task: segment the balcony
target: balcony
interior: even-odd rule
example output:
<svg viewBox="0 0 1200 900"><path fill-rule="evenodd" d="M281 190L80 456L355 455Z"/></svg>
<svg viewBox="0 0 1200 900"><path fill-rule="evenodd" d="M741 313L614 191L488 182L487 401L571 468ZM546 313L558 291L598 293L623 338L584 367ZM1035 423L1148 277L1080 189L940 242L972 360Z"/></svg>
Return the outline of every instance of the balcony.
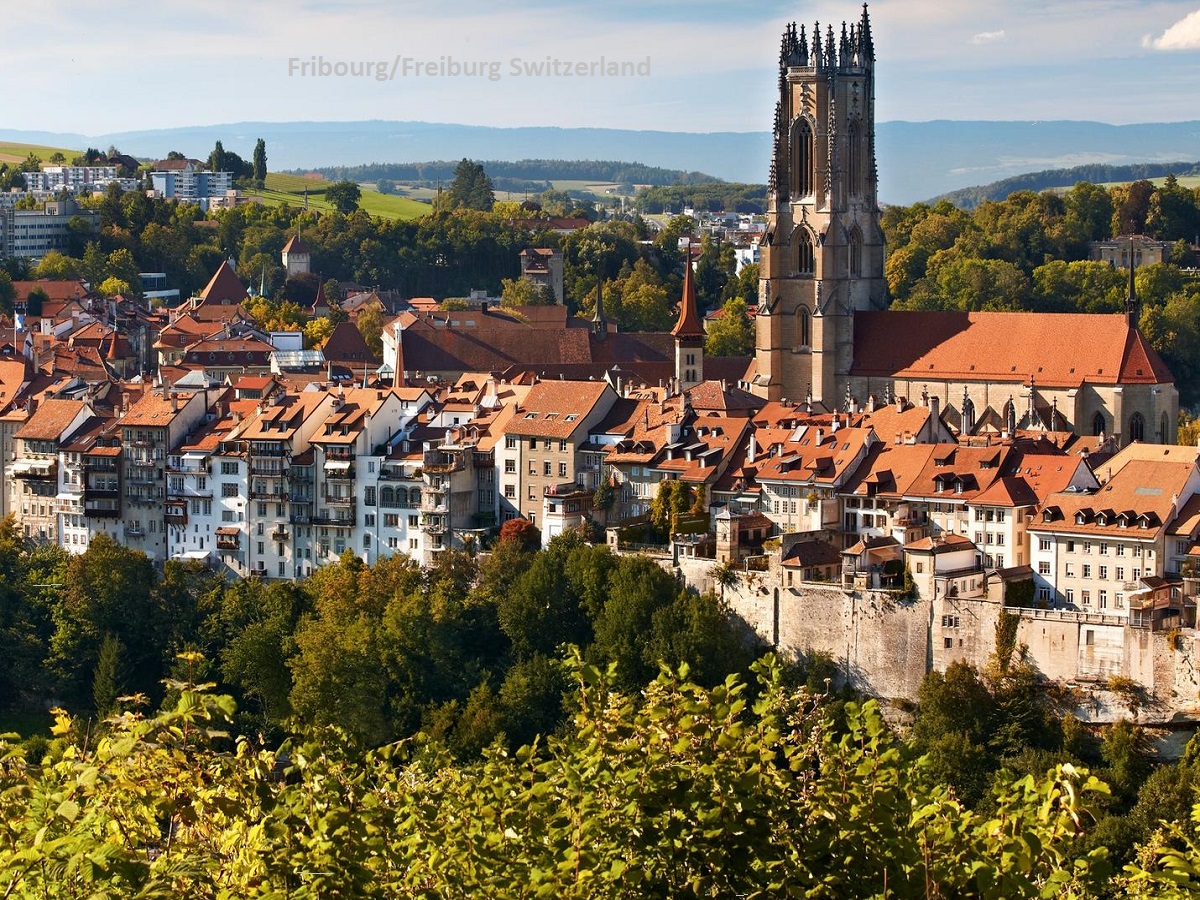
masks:
<svg viewBox="0 0 1200 900"><path fill-rule="evenodd" d="M217 548L221 550L240 551L240 538L236 535L219 535L217 538Z"/></svg>
<svg viewBox="0 0 1200 900"><path fill-rule="evenodd" d="M272 488L265 488L261 487L251 490L249 494L250 499L257 500L282 501L289 499L289 495L287 491L284 487Z"/></svg>
<svg viewBox="0 0 1200 900"><path fill-rule="evenodd" d="M331 511L323 511L315 514L311 518L311 524L321 526L329 526L341 528L352 528L356 525L354 516L336 515Z"/></svg>
<svg viewBox="0 0 1200 900"><path fill-rule="evenodd" d="M330 496L328 495L324 497L325 505L340 507L353 507L355 503L355 497L346 495L338 495Z"/></svg>
<svg viewBox="0 0 1200 900"><path fill-rule="evenodd" d="M327 462L325 468L325 479L331 481L353 481L356 476L356 470L353 464L348 462L332 461L334 462Z"/></svg>
<svg viewBox="0 0 1200 900"><path fill-rule="evenodd" d="M307 509L297 511L294 508L289 518L290 525L309 525L312 521L311 511Z"/></svg>
<svg viewBox="0 0 1200 900"><path fill-rule="evenodd" d="M125 527L125 536L128 538L141 538L145 536L145 529L139 525L134 525Z"/></svg>
<svg viewBox="0 0 1200 900"><path fill-rule="evenodd" d="M119 504L109 505L89 505L85 505L84 516L92 518L119 518L121 511Z"/></svg>
<svg viewBox="0 0 1200 900"><path fill-rule="evenodd" d="M402 467L388 466L384 466L380 468L379 477L379 481L405 481L414 480L414 476L407 473Z"/></svg>
<svg viewBox="0 0 1200 900"><path fill-rule="evenodd" d="M272 540L279 542L285 542L289 540L291 536L289 531L285 528L281 526L277 526L270 534Z"/></svg>
<svg viewBox="0 0 1200 900"><path fill-rule="evenodd" d="M147 486L158 485L162 480L153 473L148 474L139 472L139 473L129 475L125 480L126 485L140 485Z"/></svg>
<svg viewBox="0 0 1200 900"><path fill-rule="evenodd" d="M423 531L429 534L444 534L447 529L444 517L422 517L421 523L421 527Z"/></svg>
<svg viewBox="0 0 1200 900"><path fill-rule="evenodd" d="M12 463L9 469L10 474L21 479L45 481L57 478L57 461L48 459L22 459Z"/></svg>
<svg viewBox="0 0 1200 900"><path fill-rule="evenodd" d="M464 466L461 453L448 453L434 450L423 452L423 469L427 472L433 474L447 474L463 470Z"/></svg>

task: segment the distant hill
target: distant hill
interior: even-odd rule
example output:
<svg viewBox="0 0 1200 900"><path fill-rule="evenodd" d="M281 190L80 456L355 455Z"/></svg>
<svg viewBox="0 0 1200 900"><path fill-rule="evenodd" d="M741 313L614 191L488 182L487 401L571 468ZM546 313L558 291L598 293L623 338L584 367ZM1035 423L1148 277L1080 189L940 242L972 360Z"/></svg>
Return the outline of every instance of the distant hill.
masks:
<svg viewBox="0 0 1200 900"><path fill-rule="evenodd" d="M1200 175L1200 163L1175 162L1171 163L1149 163L1119 166L1100 164L1078 166L1067 169L1053 169L1029 173L1004 179L985 185L959 189L932 199L930 203L946 200L963 209L972 209L987 200L1001 201L1016 191L1041 191L1059 188L1068 188L1081 181L1097 184L1116 183L1159 178L1173 174L1179 177Z"/></svg>
<svg viewBox="0 0 1200 900"><path fill-rule="evenodd" d="M172 149L203 158L217 141L248 159L259 136L266 141L271 171L469 158L480 160L636 160L643 166L706 173L731 182L762 184L768 170L771 136L766 132L664 132L598 128L490 127L414 122L330 122L238 123L87 136L0 130L0 139L52 146L107 148L110 144L139 157L162 157ZM1195 157L1200 141L1199 121L1118 126L1078 121L1014 122L941 120L925 122L884 122L878 125L876 143L882 201L905 204L1026 173L1094 164L1166 163ZM761 121L770 122L771 98L763 98Z"/></svg>
<svg viewBox="0 0 1200 900"><path fill-rule="evenodd" d="M524 159L515 161L497 160L482 160L482 165L493 180L502 179L527 182L547 182L563 180L579 180L622 184L659 186L721 182L720 178L701 172L684 171L621 161L583 160ZM452 179L460 159L399 163L376 163L354 166L320 166L298 172L316 171L331 180L349 180L359 182L377 181L381 179L410 182L429 182Z"/></svg>

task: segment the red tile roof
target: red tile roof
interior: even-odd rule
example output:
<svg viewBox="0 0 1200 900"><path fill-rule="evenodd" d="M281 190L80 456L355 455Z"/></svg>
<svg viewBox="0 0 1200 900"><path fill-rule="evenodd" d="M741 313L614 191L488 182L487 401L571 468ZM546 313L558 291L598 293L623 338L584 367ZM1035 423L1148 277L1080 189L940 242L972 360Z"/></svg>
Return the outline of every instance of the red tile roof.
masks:
<svg viewBox="0 0 1200 900"><path fill-rule="evenodd" d="M241 283L233 269L227 261L223 261L206 286L199 295L205 304L239 304L248 297L245 286Z"/></svg>
<svg viewBox="0 0 1200 900"><path fill-rule="evenodd" d="M1174 383L1170 372L1142 335L1129 326L1124 315L1097 315L1072 313L875 311L856 313L853 376L1026 383L1032 378L1039 386L1076 387L1086 382L1105 384L1127 383L1132 384Z"/></svg>

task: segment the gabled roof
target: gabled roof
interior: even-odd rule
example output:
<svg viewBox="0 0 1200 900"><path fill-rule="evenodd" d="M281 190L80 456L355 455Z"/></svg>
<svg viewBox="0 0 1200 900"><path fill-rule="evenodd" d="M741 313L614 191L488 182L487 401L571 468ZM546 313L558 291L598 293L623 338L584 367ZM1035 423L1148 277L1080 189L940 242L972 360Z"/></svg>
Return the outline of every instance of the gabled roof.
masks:
<svg viewBox="0 0 1200 900"><path fill-rule="evenodd" d="M1101 384L1149 384L1174 383L1169 370L1143 337L1119 314L996 312L867 311L855 313L853 376L1027 384L1032 378L1036 384L1055 387L1077 387L1086 382Z"/></svg>
<svg viewBox="0 0 1200 900"><path fill-rule="evenodd" d="M201 292L200 296L204 304L239 304L249 296L246 290L227 260L222 262L206 286Z"/></svg>
<svg viewBox="0 0 1200 900"><path fill-rule="evenodd" d="M283 254L311 254L312 248L297 235L292 235L282 249Z"/></svg>
<svg viewBox="0 0 1200 900"><path fill-rule="evenodd" d="M378 363L357 327L352 321L342 321L335 328L321 349L327 361L361 365L365 363Z"/></svg>
<svg viewBox="0 0 1200 900"><path fill-rule="evenodd" d="M16 432L15 437L23 440L58 441L65 437L64 432L86 406L82 400L49 399L42 402L22 427Z"/></svg>

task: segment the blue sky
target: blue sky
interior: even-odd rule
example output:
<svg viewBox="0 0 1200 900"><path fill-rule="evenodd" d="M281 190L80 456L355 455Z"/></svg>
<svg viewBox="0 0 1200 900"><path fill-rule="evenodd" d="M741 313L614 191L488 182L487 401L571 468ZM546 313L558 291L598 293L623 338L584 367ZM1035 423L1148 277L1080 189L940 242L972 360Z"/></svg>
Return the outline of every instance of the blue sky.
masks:
<svg viewBox="0 0 1200 900"><path fill-rule="evenodd" d="M0 76L8 86L0 127L90 134L241 121L397 119L488 125L562 125L686 131L758 131L770 127L779 32L786 21L834 23L858 18L860 6L853 2L783 3L776 0L668 2L647 0L420 3L390 0L232 0L84 3L79 0L49 0L6 7L2 28L7 32ZM870 5L878 61L877 116L880 120L975 119L1086 119L1120 124L1200 118L1200 0L1003 0L881 0ZM328 62L392 63L398 56L423 63L492 61L501 67L496 79L402 74L384 82L371 77L303 77L298 67L318 55ZM548 55L564 60L649 62L649 76L542 78L513 75L512 60L539 63Z"/></svg>

